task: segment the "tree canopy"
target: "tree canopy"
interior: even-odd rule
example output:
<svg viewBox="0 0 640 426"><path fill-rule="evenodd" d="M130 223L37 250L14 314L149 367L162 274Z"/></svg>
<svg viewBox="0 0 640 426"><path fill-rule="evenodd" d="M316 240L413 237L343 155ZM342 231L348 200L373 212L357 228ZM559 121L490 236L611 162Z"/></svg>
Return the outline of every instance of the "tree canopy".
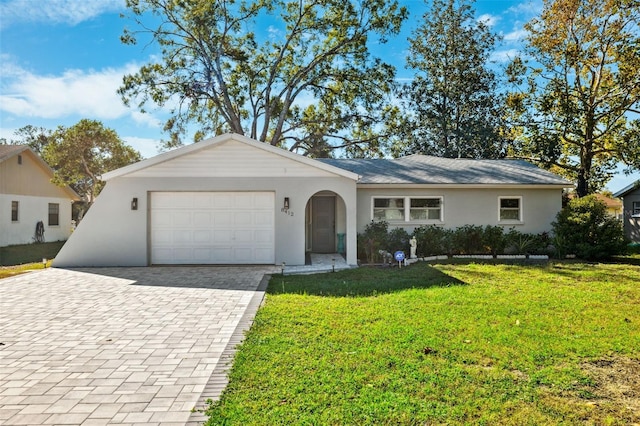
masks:
<svg viewBox="0 0 640 426"><path fill-rule="evenodd" d="M141 156L138 152L124 143L112 129L106 128L101 122L87 119L83 119L70 128L59 127L51 136L42 153L43 158L54 170L54 178L53 182L59 185L69 185L82 196L89 206L92 204L104 185L99 176L106 172L119 168L140 160Z"/></svg>
<svg viewBox="0 0 640 426"><path fill-rule="evenodd" d="M15 145L27 145L35 152L39 155L41 155L44 149L49 142L52 132L51 130L42 127L38 127L31 125L27 125L15 130L14 134L18 138L7 141L1 138L0 143Z"/></svg>
<svg viewBox="0 0 640 426"><path fill-rule="evenodd" d="M476 19L469 0L433 0L431 8L424 16L422 23L409 40L410 45L407 63L417 73L412 82L403 88L402 94L408 114L405 144L401 153L420 152L444 157L496 158L505 155L505 138L501 135L503 113L501 107L503 103L497 92L497 79L495 73L488 67L489 57L494 48L496 37L485 23Z"/></svg>
<svg viewBox="0 0 640 426"><path fill-rule="evenodd" d="M394 0L268 0L246 1L224 0L126 0L138 29L123 33L122 42L135 45L141 33L149 33L162 50L158 62L146 64L137 73L125 76L119 92L126 104L134 104L143 110L150 104L171 105L171 117L164 127L172 136L166 147L179 145L189 123L199 125L196 141L208 135L229 131L307 154L326 155L333 149L343 148L357 152L378 152L381 137L378 124L396 111L387 98L394 82L395 68L370 55L369 42L384 43L388 37L398 33L408 13ZM270 22L270 36L257 35L253 29ZM159 24L153 26L143 23L149 12L159 19Z"/></svg>
<svg viewBox="0 0 640 426"><path fill-rule="evenodd" d="M537 162L575 181L578 195L583 196L598 190L609 180L619 161L634 169L640 169L640 123L637 119L640 107L640 37L639 25L640 8L637 0L545 0L542 15L526 25L528 36L526 53L529 59L517 58L509 67L510 79L520 88L509 95L508 103L519 119L521 134L513 151L514 155Z"/></svg>

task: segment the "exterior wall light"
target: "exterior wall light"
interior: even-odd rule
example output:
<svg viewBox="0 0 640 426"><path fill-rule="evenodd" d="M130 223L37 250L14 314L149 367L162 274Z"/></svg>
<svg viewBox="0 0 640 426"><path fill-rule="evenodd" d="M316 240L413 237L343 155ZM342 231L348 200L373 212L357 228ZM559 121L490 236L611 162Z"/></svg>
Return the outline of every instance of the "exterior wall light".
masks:
<svg viewBox="0 0 640 426"><path fill-rule="evenodd" d="M285 197L284 200L283 210L288 211L290 206L290 201L289 197Z"/></svg>
<svg viewBox="0 0 640 426"><path fill-rule="evenodd" d="M138 208L138 198L133 198L131 202L131 210L137 210Z"/></svg>

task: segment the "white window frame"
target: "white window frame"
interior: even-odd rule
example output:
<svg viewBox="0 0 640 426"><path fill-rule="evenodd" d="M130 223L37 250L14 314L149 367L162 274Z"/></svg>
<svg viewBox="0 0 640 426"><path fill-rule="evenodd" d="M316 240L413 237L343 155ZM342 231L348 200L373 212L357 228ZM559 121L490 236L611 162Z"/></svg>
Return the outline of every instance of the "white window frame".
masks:
<svg viewBox="0 0 640 426"><path fill-rule="evenodd" d="M498 196L498 223L503 224L520 224L524 222L523 207L523 196ZM518 208L518 219L502 219L502 199L517 199L519 207ZM509 210L514 210L513 208Z"/></svg>
<svg viewBox="0 0 640 426"><path fill-rule="evenodd" d="M632 217L636 218L640 217L640 201L632 201L631 205Z"/></svg>
<svg viewBox="0 0 640 426"><path fill-rule="evenodd" d="M376 195L371 197L371 220L376 221L384 220L390 223L399 224L399 223L422 224L440 224L444 223L444 197L440 195L436 196L414 195L404 196L398 195L378 196ZM411 220L411 199L435 199L439 200L440 219L427 219ZM403 199L403 219L393 219L389 220L383 219L379 219L375 217L375 210L380 208L375 208L375 199ZM436 208L424 208L426 210L433 210ZM415 208L418 209L423 209L421 208Z"/></svg>

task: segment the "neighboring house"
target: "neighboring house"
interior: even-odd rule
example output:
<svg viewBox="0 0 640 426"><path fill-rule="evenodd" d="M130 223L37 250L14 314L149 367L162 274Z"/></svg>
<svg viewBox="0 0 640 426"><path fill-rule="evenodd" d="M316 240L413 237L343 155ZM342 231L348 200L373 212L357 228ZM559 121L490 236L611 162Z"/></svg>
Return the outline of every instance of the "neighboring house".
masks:
<svg viewBox="0 0 640 426"><path fill-rule="evenodd" d="M563 188L572 186L568 181L525 162L513 160L458 160L416 155L393 160L315 160L235 134L226 134L150 158L103 175L106 185L87 215L55 259L54 266L85 266L177 264L269 264L304 265L306 252L333 253L343 250L348 264L357 265L357 235L373 220L386 220L391 225L413 230L416 226L431 224L452 228L468 224L497 225L533 233L548 231L561 208Z"/></svg>
<svg viewBox="0 0 640 426"><path fill-rule="evenodd" d="M0 247L4 246L34 242L37 223L41 221L44 226L44 241L53 241L66 240L72 232L72 203L81 198L70 187L60 187L52 183L53 171L39 156L26 145L0 145Z"/></svg>
<svg viewBox="0 0 640 426"><path fill-rule="evenodd" d="M622 220L623 218L623 203L618 198L614 197L613 198L601 193L596 193L598 194L594 194L598 201L604 203L606 207L606 211L608 215L617 219ZM569 194L569 199L573 199L575 196L574 192Z"/></svg>
<svg viewBox="0 0 640 426"><path fill-rule="evenodd" d="M634 243L640 243L640 181L637 181L617 192L613 195L623 199L623 223L625 235L628 238Z"/></svg>
<svg viewBox="0 0 640 426"><path fill-rule="evenodd" d="M621 201L617 198L612 198L607 196L603 194L596 194L596 198L605 204L607 209L607 213L612 217L622 220L623 218L623 205Z"/></svg>

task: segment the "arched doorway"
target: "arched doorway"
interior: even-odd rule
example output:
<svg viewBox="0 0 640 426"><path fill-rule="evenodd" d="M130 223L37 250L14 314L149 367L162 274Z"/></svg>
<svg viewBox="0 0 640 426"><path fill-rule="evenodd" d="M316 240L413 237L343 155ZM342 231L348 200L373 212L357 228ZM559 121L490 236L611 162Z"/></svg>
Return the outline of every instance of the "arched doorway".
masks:
<svg viewBox="0 0 640 426"><path fill-rule="evenodd" d="M316 193L308 200L305 213L306 239L306 251L310 253L337 253L344 255L345 250L344 245L344 236L346 232L346 210L344 201L339 195L331 191L322 191Z"/></svg>

